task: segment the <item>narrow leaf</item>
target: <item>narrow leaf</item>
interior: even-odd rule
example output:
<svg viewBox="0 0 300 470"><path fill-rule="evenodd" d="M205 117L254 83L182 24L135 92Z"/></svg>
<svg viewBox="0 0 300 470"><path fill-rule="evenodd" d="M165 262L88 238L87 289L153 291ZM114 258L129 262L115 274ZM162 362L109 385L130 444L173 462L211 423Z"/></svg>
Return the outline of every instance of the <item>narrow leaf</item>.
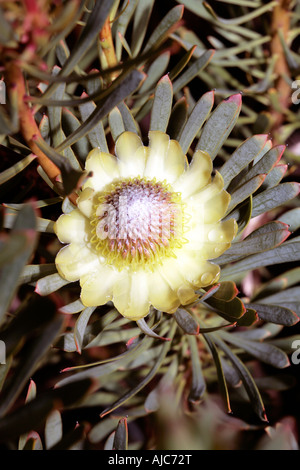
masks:
<svg viewBox="0 0 300 470"><path fill-rule="evenodd" d="M190 350L192 365L192 379L191 388L188 399L191 403L198 404L201 400L206 390L206 384L203 376L198 345L196 338L192 336L188 336L188 342Z"/></svg>
<svg viewBox="0 0 300 470"><path fill-rule="evenodd" d="M154 365L150 371L139 384L132 389L124 395L111 406L103 411L100 416L102 417L113 411L119 407L123 404L128 400L134 396L141 390L154 378L167 354L171 346L171 341L163 344L160 354ZM169 335L170 339L172 339L175 333L177 326L175 321L170 328Z"/></svg>
<svg viewBox="0 0 300 470"><path fill-rule="evenodd" d="M132 35L131 46L132 55L135 56L139 53L147 30L147 27L151 13L154 4L154 0L145 0L137 2L137 4L134 15Z"/></svg>
<svg viewBox="0 0 300 470"><path fill-rule="evenodd" d="M143 333L148 336L162 340L166 341L170 341L170 338L165 338L158 335L151 329L143 318L139 320L137 320L137 324Z"/></svg>
<svg viewBox="0 0 300 470"><path fill-rule="evenodd" d="M220 287L219 288L213 295L214 299L219 299L227 302L233 300L237 295L239 291L238 290L235 283L231 281L224 282L220 283Z"/></svg>
<svg viewBox="0 0 300 470"><path fill-rule="evenodd" d="M266 135L256 135L249 138L245 141L235 150L231 156L223 165L220 169L220 172L222 176L224 181L224 185L225 189L229 186L230 182L252 161L256 158L264 147L266 143L268 136Z"/></svg>
<svg viewBox="0 0 300 470"><path fill-rule="evenodd" d="M213 112L203 128L201 136L196 147L196 150L203 150L209 153L209 154L213 160L217 156L218 152L226 140L237 120L240 112L242 103L241 94L235 94L222 101Z"/></svg>
<svg viewBox="0 0 300 470"><path fill-rule="evenodd" d="M254 357L265 363L277 368L286 368L289 364L289 360L287 354L278 348L266 342L262 342L250 340L245 339L245 337L241 338L234 334L229 334L223 331L219 333L226 341L242 349L247 352Z"/></svg>
<svg viewBox="0 0 300 470"><path fill-rule="evenodd" d="M250 308L246 308L246 312L244 314L241 318L237 320L236 325L242 327L249 327L256 323L258 320L258 318L256 310Z"/></svg>
<svg viewBox="0 0 300 470"><path fill-rule="evenodd" d="M183 14L184 9L182 5L179 5L174 7L170 10L168 12L151 34L143 51L144 53L148 51L153 47L157 48L168 36L174 29L177 24L181 19Z"/></svg>
<svg viewBox="0 0 300 470"><path fill-rule="evenodd" d="M279 145L274 147L267 152L245 175L239 182L239 186L252 178L261 174L269 174L272 169L280 160L285 149L285 145Z"/></svg>
<svg viewBox="0 0 300 470"><path fill-rule="evenodd" d="M108 115L111 110L136 90L141 83L145 76L143 73L137 70L133 70L124 77L123 74L115 80L110 88L110 94L100 102L92 113L84 123L74 132L67 137L56 149L57 152L61 151L81 138L90 132L102 119Z"/></svg>
<svg viewBox="0 0 300 470"><path fill-rule="evenodd" d="M259 318L265 321L274 323L286 326L291 326L299 322L299 317L295 313L289 309L281 306L269 304L255 303L251 303L246 306L253 308L257 311Z"/></svg>
<svg viewBox="0 0 300 470"><path fill-rule="evenodd" d="M190 335L198 335L199 333L199 326L198 324L191 314L186 310L182 308L178 308L174 314L174 317L178 325L182 328L184 332Z"/></svg>
<svg viewBox="0 0 300 470"><path fill-rule="evenodd" d="M252 297L251 301L257 301L257 299L263 298L279 292L284 289L286 289L300 282L300 267L297 267L283 272L283 273L267 282L259 287Z"/></svg>
<svg viewBox="0 0 300 470"><path fill-rule="evenodd" d="M6 170L0 173L0 185L3 184L9 180L22 171L37 157L31 154L26 157Z"/></svg>
<svg viewBox="0 0 300 470"><path fill-rule="evenodd" d="M266 297L259 302L268 303L272 303L276 304L278 302L282 303L286 301L287 302L300 302L300 289L297 285L296 287L290 287L292 288L282 290Z"/></svg>
<svg viewBox="0 0 300 470"><path fill-rule="evenodd" d="M215 310L224 318L228 321L232 322L242 317L246 310L246 309L242 301L237 297L236 297L230 301L225 301L212 297L205 301L209 305Z"/></svg>
<svg viewBox="0 0 300 470"><path fill-rule="evenodd" d="M60 171L62 176L63 184L66 195L68 195L74 191L78 186L84 175L84 172L74 168L68 159L60 154L48 145L43 139L37 137L34 139L36 144L49 159L58 167Z"/></svg>
<svg viewBox="0 0 300 470"><path fill-rule="evenodd" d="M96 2L93 9L89 14L87 22L72 50L72 52L64 64L58 76L66 77L73 71L87 51L92 45L103 26L106 19L113 5L113 0L103 0L100 2ZM52 83L47 89L44 95L45 98L51 96L58 86L58 83Z"/></svg>
<svg viewBox="0 0 300 470"><path fill-rule="evenodd" d="M299 194L300 188L300 184L292 182L286 182L288 183L283 183L273 188L268 189L255 196L253 199L253 204L252 217L255 217L259 215L277 207L285 203L294 198Z"/></svg>
<svg viewBox="0 0 300 470"><path fill-rule="evenodd" d="M232 351L221 338L215 335L214 340L215 342L225 354L231 362L234 367L238 373L242 381L254 409L256 413L262 421L267 421L264 405L259 391L254 380L249 371L243 363Z"/></svg>
<svg viewBox="0 0 300 470"><path fill-rule="evenodd" d="M212 108L214 100L214 92L212 91L204 94L199 100L194 107L180 135L179 142L181 146L184 153L186 153L190 147L194 139L202 127L208 116Z"/></svg>
<svg viewBox="0 0 300 470"><path fill-rule="evenodd" d="M188 105L185 97L182 97L177 101L172 109L166 133L171 137L169 138L179 141L179 137L187 120L188 112Z"/></svg>
<svg viewBox="0 0 300 470"><path fill-rule="evenodd" d="M111 132L114 141L116 141L121 134L125 131L125 129L121 113L117 107L115 107L109 114L108 119Z"/></svg>
<svg viewBox="0 0 300 470"><path fill-rule="evenodd" d="M171 111L172 106L173 94L172 85L169 78L166 74L158 83L155 92L153 104L151 113L150 128L151 131L157 131L166 132Z"/></svg>
<svg viewBox="0 0 300 470"><path fill-rule="evenodd" d="M138 125L133 116L130 110L124 101L118 105L118 108L122 116L123 121L124 125L126 131L135 132L133 133L140 134Z"/></svg>
<svg viewBox="0 0 300 470"><path fill-rule="evenodd" d="M231 197L231 199L228 208L228 212L230 212L239 204L243 202L250 196L257 191L264 181L266 175L262 174L255 176L251 179L246 181L243 185L240 186L232 192Z"/></svg>
<svg viewBox="0 0 300 470"><path fill-rule="evenodd" d="M37 281L35 291L40 295L44 296L48 295L53 292L70 283L70 282L64 279L57 273L53 274L51 274L42 278Z"/></svg>
<svg viewBox="0 0 300 470"><path fill-rule="evenodd" d="M113 445L113 449L116 450L127 450L128 446L128 434L127 419L122 417L119 421L114 437Z"/></svg>
<svg viewBox="0 0 300 470"><path fill-rule="evenodd" d="M294 232L300 228L300 207L296 207L296 208L290 210L282 214L279 218L280 221L288 225L291 232Z"/></svg>
<svg viewBox="0 0 300 470"><path fill-rule="evenodd" d="M196 48L196 46L194 46L189 50L188 50L175 66L170 72L169 75L170 80L172 81L176 80L175 79L181 72L188 63L193 55L194 52Z"/></svg>
<svg viewBox="0 0 300 470"><path fill-rule="evenodd" d="M218 263L223 264L235 261L256 253L263 252L279 245L286 240L290 233L286 225L279 222L270 222L256 230L250 235L241 241L233 243L229 249L223 255L218 258Z"/></svg>
<svg viewBox="0 0 300 470"><path fill-rule="evenodd" d="M108 153L107 143L104 130L103 125L100 120L95 126L95 127L90 130L87 135L92 147L95 148L99 147L102 152ZM79 110L81 115L82 121L85 122L91 115L95 110L96 104L90 101L79 106ZM83 94L82 97L86 97L89 95Z"/></svg>
<svg viewBox="0 0 300 470"><path fill-rule="evenodd" d="M82 311L77 320L75 324L74 333L74 337L77 350L80 354L82 349L85 330L90 317L94 311L96 307L87 307Z"/></svg>
<svg viewBox="0 0 300 470"><path fill-rule="evenodd" d="M246 271L256 269L265 266L269 266L284 263L290 262L294 262L300 259L300 241L290 242L291 243L286 242L275 248L264 252L264 257L260 254L256 254L248 257L242 260L237 262L231 266L224 268L221 273L221 279L224 280L231 276L231 275Z"/></svg>
<svg viewBox="0 0 300 470"><path fill-rule="evenodd" d="M174 95L180 91L197 76L200 72L202 70L206 67L212 58L214 54L214 50L207 50L189 66L173 83L173 89Z"/></svg>
<svg viewBox="0 0 300 470"><path fill-rule="evenodd" d="M122 53L122 43L119 36L124 37L129 23L131 19L137 4L139 0L132 0L129 2L126 0L124 0L123 5L122 12L117 21L115 26L117 32L115 42L115 47L117 60L120 61Z"/></svg>
<svg viewBox="0 0 300 470"><path fill-rule="evenodd" d="M219 352L209 334L203 334L204 337L210 350L216 367L220 392L222 396L227 409L227 412L230 413L231 411L229 396L227 385Z"/></svg>

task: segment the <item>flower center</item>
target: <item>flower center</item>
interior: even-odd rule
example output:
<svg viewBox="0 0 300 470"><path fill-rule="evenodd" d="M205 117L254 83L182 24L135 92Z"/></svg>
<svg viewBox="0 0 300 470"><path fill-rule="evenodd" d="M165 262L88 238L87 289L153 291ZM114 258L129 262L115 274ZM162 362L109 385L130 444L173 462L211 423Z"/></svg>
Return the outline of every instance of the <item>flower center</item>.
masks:
<svg viewBox="0 0 300 470"><path fill-rule="evenodd" d="M173 192L165 182L158 182L154 179L150 180L143 178L134 178L112 183L107 191L103 192L98 198L98 203L95 207L95 212L91 222L92 226L92 236L91 241L97 251L103 255L109 264L113 264L119 269L129 265L137 267L147 265L151 267L155 263L161 263L166 256L175 256L173 250L181 246L184 241L182 237L183 231L183 205L179 194Z"/></svg>

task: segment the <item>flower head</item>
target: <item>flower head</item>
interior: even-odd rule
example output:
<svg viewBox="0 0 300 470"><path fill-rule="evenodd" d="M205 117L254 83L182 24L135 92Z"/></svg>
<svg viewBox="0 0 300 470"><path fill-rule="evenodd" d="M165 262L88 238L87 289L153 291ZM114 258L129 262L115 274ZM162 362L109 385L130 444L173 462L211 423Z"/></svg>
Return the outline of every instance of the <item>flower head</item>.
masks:
<svg viewBox="0 0 300 470"><path fill-rule="evenodd" d="M61 242L69 244L60 250L56 258L56 265L60 275L70 281L80 281L82 303L86 306L99 306L111 301L122 315L133 320L139 320L147 315L151 306L166 313L174 313L179 306L189 304L197 298L196 291L217 281L220 274L219 266L210 261L219 256L228 248L236 234L237 226L234 219L223 220L231 196L225 191L221 175L217 172L212 177L212 160L206 152L197 150L189 164L178 142L170 139L168 135L159 131L149 131L149 147L144 146L139 136L132 132L124 132L116 141L116 157L97 149L91 150L86 161L86 170L91 175L84 184L77 201L77 208L67 214L61 215L56 223L56 233Z"/></svg>

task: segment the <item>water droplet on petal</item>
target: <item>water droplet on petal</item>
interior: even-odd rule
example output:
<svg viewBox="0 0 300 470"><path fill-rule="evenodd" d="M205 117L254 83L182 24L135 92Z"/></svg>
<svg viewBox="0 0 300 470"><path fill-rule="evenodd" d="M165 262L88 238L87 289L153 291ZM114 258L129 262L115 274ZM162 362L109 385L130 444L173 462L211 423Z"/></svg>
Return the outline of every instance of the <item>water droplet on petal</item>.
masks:
<svg viewBox="0 0 300 470"><path fill-rule="evenodd" d="M209 241L214 242L218 241L219 239L219 231L217 229L213 229L209 231L208 236Z"/></svg>

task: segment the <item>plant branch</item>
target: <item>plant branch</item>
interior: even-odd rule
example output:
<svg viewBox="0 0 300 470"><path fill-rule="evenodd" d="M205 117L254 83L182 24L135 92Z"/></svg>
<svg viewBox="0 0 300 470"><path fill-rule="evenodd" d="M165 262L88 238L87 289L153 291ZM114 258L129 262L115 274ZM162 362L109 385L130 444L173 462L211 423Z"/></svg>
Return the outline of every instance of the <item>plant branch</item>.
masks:
<svg viewBox="0 0 300 470"><path fill-rule="evenodd" d="M272 131L275 132L279 129L283 121L285 111L289 108L291 101L291 89L285 78L290 76L290 72L280 38L279 30L281 31L284 39L286 42L290 26L290 0L279 0L277 5L273 10L271 28L272 37L271 42L271 52L272 56L277 56L274 71L277 77L275 84L276 91L278 95L279 105L280 109L272 109L271 111L273 124Z"/></svg>
<svg viewBox="0 0 300 470"><path fill-rule="evenodd" d="M109 16L108 16L104 24L104 25L99 34L99 38L101 46L106 62L107 67L110 68L114 67L118 65L118 63L115 52L111 29L111 24ZM119 75L120 71L115 71L111 73L111 79L114 80Z"/></svg>
<svg viewBox="0 0 300 470"><path fill-rule="evenodd" d="M5 80L9 91L10 90L16 92L20 131L27 144L31 150L37 157L38 162L56 188L60 192L58 185L61 174L59 169L42 151L37 145L36 142L37 138L42 139L42 137L38 126L35 120L32 108L29 106L28 102L24 98L26 95L26 89L24 77L20 67L16 61L10 61L5 68ZM76 203L77 196L75 193L68 196L73 203Z"/></svg>

